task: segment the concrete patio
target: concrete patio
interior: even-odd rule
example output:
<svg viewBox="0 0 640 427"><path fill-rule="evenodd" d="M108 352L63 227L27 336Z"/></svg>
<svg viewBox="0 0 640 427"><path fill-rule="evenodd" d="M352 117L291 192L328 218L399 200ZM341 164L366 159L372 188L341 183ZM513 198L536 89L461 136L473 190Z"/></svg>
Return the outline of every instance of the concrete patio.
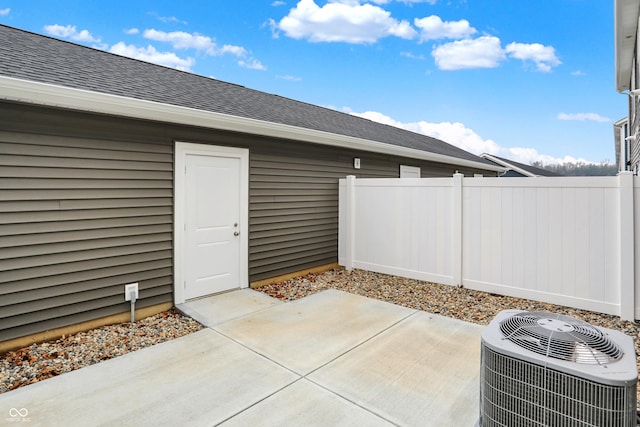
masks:
<svg viewBox="0 0 640 427"><path fill-rule="evenodd" d="M208 327L197 333L135 352L0 395L0 424L28 421L30 425L116 425L329 426L344 425L373 426L473 426L478 417L480 326L334 290L328 290L293 302L283 303L253 290L245 289L189 302L177 307Z"/></svg>

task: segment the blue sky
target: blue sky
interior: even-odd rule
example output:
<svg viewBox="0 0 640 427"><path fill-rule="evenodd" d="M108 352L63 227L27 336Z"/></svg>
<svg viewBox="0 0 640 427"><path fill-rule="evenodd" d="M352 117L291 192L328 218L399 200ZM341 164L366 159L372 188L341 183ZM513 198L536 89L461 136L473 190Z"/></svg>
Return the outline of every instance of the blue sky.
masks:
<svg viewBox="0 0 640 427"><path fill-rule="evenodd" d="M614 161L613 122L626 115L626 96L616 93L614 79L613 2L598 0L475 1L469 0L269 0L150 1L0 0L0 23L207 76L372 119L436 137L477 154L487 152L526 163L538 160L547 163L582 160L591 162Z"/></svg>

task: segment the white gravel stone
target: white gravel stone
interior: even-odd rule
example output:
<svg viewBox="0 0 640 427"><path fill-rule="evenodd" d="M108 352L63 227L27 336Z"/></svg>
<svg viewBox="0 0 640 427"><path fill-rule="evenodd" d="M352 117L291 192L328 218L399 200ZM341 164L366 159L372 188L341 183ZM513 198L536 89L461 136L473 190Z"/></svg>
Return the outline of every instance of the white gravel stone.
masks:
<svg viewBox="0 0 640 427"><path fill-rule="evenodd" d="M199 323L175 310L170 310L135 322L106 326L69 336L65 336L54 341L36 344L0 355L0 393L8 391L115 357L156 344L177 338L204 328Z"/></svg>

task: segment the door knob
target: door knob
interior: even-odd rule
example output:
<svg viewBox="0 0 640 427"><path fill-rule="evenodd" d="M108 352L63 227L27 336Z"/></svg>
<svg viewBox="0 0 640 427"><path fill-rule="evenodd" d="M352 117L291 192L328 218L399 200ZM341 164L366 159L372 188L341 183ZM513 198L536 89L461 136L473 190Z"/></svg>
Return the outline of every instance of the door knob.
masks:
<svg viewBox="0 0 640 427"><path fill-rule="evenodd" d="M234 236L239 236L240 233L237 231L235 231L234 234Z"/></svg>

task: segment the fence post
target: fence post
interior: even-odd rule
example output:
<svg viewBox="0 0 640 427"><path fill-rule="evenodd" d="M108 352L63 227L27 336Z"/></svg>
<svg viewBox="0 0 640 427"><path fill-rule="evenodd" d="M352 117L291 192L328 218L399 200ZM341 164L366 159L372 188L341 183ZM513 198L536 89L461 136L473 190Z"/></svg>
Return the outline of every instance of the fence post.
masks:
<svg viewBox="0 0 640 427"><path fill-rule="evenodd" d="M453 285L462 285L463 281L462 274L463 269L462 262L462 205L462 196L463 174L456 172L452 179L452 199L453 204L452 227L453 227L452 234L452 267Z"/></svg>
<svg viewBox="0 0 640 427"><path fill-rule="evenodd" d="M633 173L629 171L622 171L618 173L619 183L619 244L620 258L619 262L620 310L620 316L622 320L634 321L635 317L635 268L634 239L635 234L634 229L634 200Z"/></svg>
<svg viewBox="0 0 640 427"><path fill-rule="evenodd" d="M345 236L345 267L348 272L353 270L355 235L355 183L356 177L352 175L346 176L345 201L346 206L345 213L345 225L346 229Z"/></svg>

